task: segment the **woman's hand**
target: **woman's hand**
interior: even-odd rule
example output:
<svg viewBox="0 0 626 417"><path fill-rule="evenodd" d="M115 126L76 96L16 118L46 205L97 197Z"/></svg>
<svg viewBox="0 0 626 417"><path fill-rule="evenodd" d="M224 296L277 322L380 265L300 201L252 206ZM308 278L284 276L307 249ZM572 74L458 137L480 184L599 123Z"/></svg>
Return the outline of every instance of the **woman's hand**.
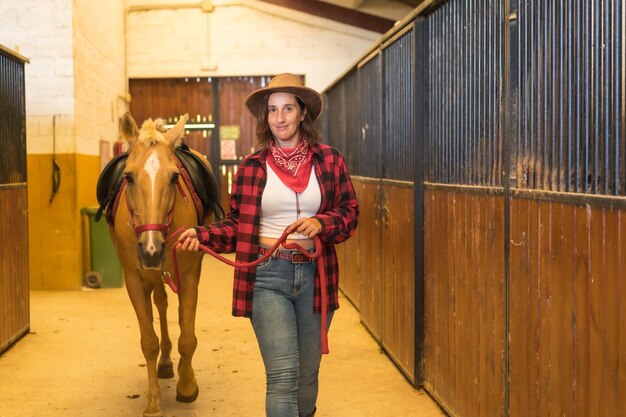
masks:
<svg viewBox="0 0 626 417"><path fill-rule="evenodd" d="M197 237L197 233L194 228L190 228L181 233L177 241L182 244L177 249L180 250L199 251L200 247L200 243Z"/></svg>
<svg viewBox="0 0 626 417"><path fill-rule="evenodd" d="M316 219L311 217L309 218L303 218L298 220L290 225L288 229L288 233L294 233L298 232L310 238L312 238L318 234L322 231L322 224Z"/></svg>

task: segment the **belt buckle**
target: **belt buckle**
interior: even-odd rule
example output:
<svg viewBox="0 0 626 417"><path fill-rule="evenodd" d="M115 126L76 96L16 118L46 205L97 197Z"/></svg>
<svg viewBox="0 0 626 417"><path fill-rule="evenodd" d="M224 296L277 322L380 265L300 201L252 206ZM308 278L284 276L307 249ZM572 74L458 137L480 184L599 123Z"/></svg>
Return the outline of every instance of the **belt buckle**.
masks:
<svg viewBox="0 0 626 417"><path fill-rule="evenodd" d="M304 264L311 263L311 259L310 259L303 254L300 253L296 251L292 251L294 252L291 252L291 262L294 264ZM300 255L306 258L306 260L304 261L297 261L294 259L295 255Z"/></svg>

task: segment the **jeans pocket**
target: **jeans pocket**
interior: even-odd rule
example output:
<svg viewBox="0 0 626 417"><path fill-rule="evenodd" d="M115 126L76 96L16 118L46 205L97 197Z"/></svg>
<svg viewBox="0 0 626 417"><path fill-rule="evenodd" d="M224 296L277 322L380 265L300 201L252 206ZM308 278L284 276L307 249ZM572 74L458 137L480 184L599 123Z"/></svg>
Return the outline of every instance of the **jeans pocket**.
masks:
<svg viewBox="0 0 626 417"><path fill-rule="evenodd" d="M261 269L265 268L270 265L273 259L271 256L267 258L267 259L260 263L256 266L257 269ZM259 255L259 256L258 260L259 259L264 255Z"/></svg>

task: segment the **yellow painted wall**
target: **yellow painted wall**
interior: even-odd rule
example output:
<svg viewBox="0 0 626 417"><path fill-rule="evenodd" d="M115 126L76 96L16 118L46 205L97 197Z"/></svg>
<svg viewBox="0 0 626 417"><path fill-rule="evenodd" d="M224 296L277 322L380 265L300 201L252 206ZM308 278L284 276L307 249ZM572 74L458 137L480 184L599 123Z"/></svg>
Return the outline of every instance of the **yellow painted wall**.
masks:
<svg viewBox="0 0 626 417"><path fill-rule="evenodd" d="M55 155L61 170L61 185L54 199L50 202L52 187L52 154L28 154L29 243L30 287L35 290L46 289L80 289L82 282L82 276L87 267L84 263L84 247L83 224L80 211L83 207L96 205L95 189L100 169L100 161L98 156L67 154Z"/></svg>

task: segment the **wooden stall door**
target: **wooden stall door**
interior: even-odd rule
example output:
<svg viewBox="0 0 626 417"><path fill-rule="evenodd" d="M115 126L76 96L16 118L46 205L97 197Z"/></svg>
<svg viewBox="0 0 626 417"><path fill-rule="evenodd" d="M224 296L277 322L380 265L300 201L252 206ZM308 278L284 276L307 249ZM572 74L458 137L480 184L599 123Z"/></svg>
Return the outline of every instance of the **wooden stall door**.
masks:
<svg viewBox="0 0 626 417"><path fill-rule="evenodd" d="M353 177L359 201L360 212L357 242L358 264L347 270L358 271L358 279L352 279L341 288L349 294L359 294L348 298L357 299L362 322L400 370L412 383L416 383L415 342L415 298L414 209L415 192L413 178L414 151L413 138L410 133L413 101L411 81L406 78L413 68L413 30L409 26L390 42L383 51L366 58L359 66L358 78L348 77L343 95L347 109L352 110L354 101L359 102L359 114L355 128L354 115L337 113L341 120L330 120L341 126L344 122L348 126L345 136L350 138L346 145L353 155L349 160L357 163L358 177ZM355 90L364 97L350 100ZM330 92L335 99L342 100L341 94ZM392 110L391 103L397 105Z"/></svg>
<svg viewBox="0 0 626 417"><path fill-rule="evenodd" d="M29 298L29 282L27 197L27 186L11 188L0 187L0 240L11 243L0 245L0 318L0 353L28 331L30 323Z"/></svg>
<svg viewBox="0 0 626 417"><path fill-rule="evenodd" d="M340 246L340 254L342 273L342 290L359 310L361 321L398 367L411 382L415 383L415 314L414 237L414 188L412 183L357 177L352 177L360 207L359 224L357 231L352 238Z"/></svg>
<svg viewBox="0 0 626 417"><path fill-rule="evenodd" d="M411 381L415 383L415 316L414 235L414 188L412 183L407 183L383 181L383 200L381 216L381 246L382 280L383 284L382 297L382 345L402 371Z"/></svg>
<svg viewBox="0 0 626 417"><path fill-rule="evenodd" d="M505 361L505 325L504 204L502 196L468 192L452 187L448 189L432 187L425 192L425 269L424 298L425 342L424 359L425 387L451 415L462 417L495 417L505 415L506 366Z"/></svg>
<svg viewBox="0 0 626 417"><path fill-rule="evenodd" d="M0 150L0 227L0 291L0 352L4 351L28 331L30 324L28 222L28 197L26 155L26 129L24 64L28 62L27 59L0 45Z"/></svg>
<svg viewBox="0 0 626 417"><path fill-rule="evenodd" d="M380 186L378 181L358 177L353 179L360 209L359 223L353 244L357 244L358 264L354 272L360 275L352 281L359 283L357 288L343 288L346 293L349 289L349 294L357 294L358 300L358 307L362 322L371 333L376 340L380 341L382 334L382 298L381 255L382 249L380 221L377 215L377 198L380 194Z"/></svg>
<svg viewBox="0 0 626 417"><path fill-rule="evenodd" d="M561 202L514 198L511 203L511 245L510 303L511 318L510 335L510 417L554 415L575 416L622 416L626 406L626 383L624 377L626 358L624 327L626 320L626 305L622 298L626 291L623 268L624 262L626 227L624 208L609 208Z"/></svg>
<svg viewBox="0 0 626 417"><path fill-rule="evenodd" d="M359 226L352 237L341 244L335 246L340 264L340 287L342 292L352 303L357 309L360 304L360 295L361 281L364 279L369 280L371 275L367 273L363 268L363 257L368 255L362 249L364 248L360 245L361 239L367 239L367 235L363 236L363 229ZM361 196L365 194L359 190L361 185L352 178L357 198L361 202ZM362 210L359 217L363 218Z"/></svg>

